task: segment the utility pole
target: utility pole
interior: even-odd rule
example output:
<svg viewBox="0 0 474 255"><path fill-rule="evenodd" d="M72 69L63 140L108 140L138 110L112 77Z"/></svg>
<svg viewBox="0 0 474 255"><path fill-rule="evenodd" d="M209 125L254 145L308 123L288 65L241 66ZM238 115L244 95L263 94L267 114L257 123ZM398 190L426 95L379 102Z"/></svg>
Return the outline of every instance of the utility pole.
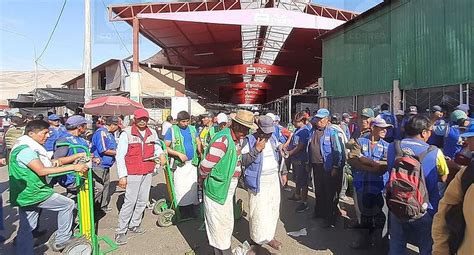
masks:
<svg viewBox="0 0 474 255"><path fill-rule="evenodd" d="M87 104L92 98L92 83L91 76L92 78L91 63L91 19L90 4L90 0L85 0L85 28L84 51L84 57L83 55L84 67L85 80L84 87L84 104ZM85 119L91 120L91 115L87 114Z"/></svg>

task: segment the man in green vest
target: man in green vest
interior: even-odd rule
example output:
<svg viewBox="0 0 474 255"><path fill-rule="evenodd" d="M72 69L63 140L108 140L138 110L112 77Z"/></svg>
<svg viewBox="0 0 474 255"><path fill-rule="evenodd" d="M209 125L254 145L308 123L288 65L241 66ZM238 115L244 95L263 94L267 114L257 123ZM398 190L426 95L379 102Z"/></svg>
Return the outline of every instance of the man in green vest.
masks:
<svg viewBox="0 0 474 255"><path fill-rule="evenodd" d="M33 120L26 125L25 132L26 135L20 137L13 147L10 156L9 167L8 165L9 175L10 201L13 206L19 206L19 229L18 229L16 245L17 254L34 254L33 247L33 237L32 230L36 228L40 210L44 209L58 212L56 237L52 249L57 252L61 251L76 239L72 235L73 211L75 207L75 202L71 199L54 192L53 188L48 185L45 180L45 176L68 171L85 172L89 169L86 164L78 164L59 167L54 167L47 155L47 151L43 146L49 136L49 125L46 121L40 120Z"/></svg>
<svg viewBox="0 0 474 255"><path fill-rule="evenodd" d="M205 142L202 142L203 146L202 152L206 151L209 144L213 137L219 132L225 128L228 127L229 121L228 116L224 113L219 113L216 117L216 121L217 125L213 125L213 126L209 128L209 130L206 135L205 140Z"/></svg>
<svg viewBox="0 0 474 255"><path fill-rule="evenodd" d="M204 197L203 199L206 229L209 243L214 249L214 254L232 254L231 247L231 241L234 224L233 203L233 198L241 171L241 139L248 135L250 129L256 129L258 128L254 121L254 117L251 112L240 109L232 120L230 128L226 128L216 134L211 141L204 158L200 165L200 179L203 183Z"/></svg>
<svg viewBox="0 0 474 255"><path fill-rule="evenodd" d="M167 151L170 156L170 165L173 170L173 177L175 188L175 192L176 200L180 208L181 216L185 218L196 218L195 205L199 204L198 196L197 175L198 177L197 168L201 152L198 148L201 146L197 132L194 126L189 125L190 119L189 113L185 111L182 111L177 114L177 123L170 128L165 135L164 139L167 147Z"/></svg>

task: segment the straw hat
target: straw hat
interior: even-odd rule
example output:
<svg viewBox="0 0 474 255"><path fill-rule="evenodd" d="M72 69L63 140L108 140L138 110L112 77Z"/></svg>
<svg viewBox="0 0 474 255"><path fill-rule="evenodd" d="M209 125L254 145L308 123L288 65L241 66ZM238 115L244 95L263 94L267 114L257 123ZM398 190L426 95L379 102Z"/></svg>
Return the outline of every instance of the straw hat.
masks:
<svg viewBox="0 0 474 255"><path fill-rule="evenodd" d="M258 127L254 122L254 115L252 112L245 110L238 110L235 117L232 118L232 120L242 125L251 129L258 129Z"/></svg>

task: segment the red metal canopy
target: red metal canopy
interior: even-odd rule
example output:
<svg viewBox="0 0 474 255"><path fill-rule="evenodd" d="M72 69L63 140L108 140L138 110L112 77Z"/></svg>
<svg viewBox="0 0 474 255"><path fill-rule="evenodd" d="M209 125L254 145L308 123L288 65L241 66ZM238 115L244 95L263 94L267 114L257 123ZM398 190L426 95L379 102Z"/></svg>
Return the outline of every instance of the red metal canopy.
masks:
<svg viewBox="0 0 474 255"><path fill-rule="evenodd" d="M296 71L299 71L297 87L301 88L316 82L321 74L322 53L320 36L329 30L355 17L355 13L302 2L282 1L225 0L223 1L130 4L109 6L109 21L126 21L146 37L161 47L163 51L145 62L156 65L186 67L186 89L194 92L213 101L239 103L262 103L286 94L293 86ZM258 93L251 93L245 89L251 86L246 84L260 84ZM134 41L134 55L138 55L138 46ZM246 17L245 21L239 21L239 17ZM138 61L138 56L134 60Z"/></svg>

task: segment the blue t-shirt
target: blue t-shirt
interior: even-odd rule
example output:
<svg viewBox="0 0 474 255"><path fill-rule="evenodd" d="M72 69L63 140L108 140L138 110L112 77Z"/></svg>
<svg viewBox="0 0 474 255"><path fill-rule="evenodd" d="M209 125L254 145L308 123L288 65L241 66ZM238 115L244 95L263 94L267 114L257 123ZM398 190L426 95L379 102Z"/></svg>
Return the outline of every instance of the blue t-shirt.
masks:
<svg viewBox="0 0 474 255"><path fill-rule="evenodd" d="M440 198L438 187L438 164L437 166L438 148L429 153L424 159L421 163L424 176L425 176L427 191L428 191L429 201L430 204L428 208L428 212L433 216L437 211ZM423 141L411 138L406 138L401 141L401 148L405 153L413 155L418 156L424 152L429 148L429 145ZM389 145L387 156L388 170L389 172L393 168L396 155L396 151L394 147L394 142Z"/></svg>
<svg viewBox="0 0 474 255"><path fill-rule="evenodd" d="M25 168L29 168L27 165L32 161L39 158L38 154L29 147L25 147L27 148L22 149L17 155L16 161L17 160L20 167Z"/></svg>
<svg viewBox="0 0 474 255"><path fill-rule="evenodd" d="M66 130L62 125L57 128L53 127L49 127L50 135L50 136L46 141L44 145L45 149L48 151L52 151L54 150L55 142L60 138L66 136L67 131Z"/></svg>
<svg viewBox="0 0 474 255"><path fill-rule="evenodd" d="M303 144L304 149L303 149L296 154L292 155L290 159L292 160L307 161L308 159L308 155L307 150L306 150L310 135L310 131L307 126L303 126L303 127L297 129L292 137L289 145L288 148L289 151L292 150L297 147L298 144Z"/></svg>
<svg viewBox="0 0 474 255"><path fill-rule="evenodd" d="M113 165L115 161L115 157L103 154L106 150L117 150L117 144L114 135L108 131L106 127L101 127L93 134L91 151L94 155L94 157L99 157L101 160L100 166L104 168L109 168Z"/></svg>
<svg viewBox="0 0 474 255"><path fill-rule="evenodd" d="M184 139L184 146L186 151L186 155L189 161L194 157L194 148L192 143L192 139L191 132L189 126L185 129L180 128L181 133ZM166 141L171 142L173 141L172 131L173 133L173 128L169 128L167 132L164 137L165 142ZM198 133L197 131L195 139L196 138L198 137Z"/></svg>

